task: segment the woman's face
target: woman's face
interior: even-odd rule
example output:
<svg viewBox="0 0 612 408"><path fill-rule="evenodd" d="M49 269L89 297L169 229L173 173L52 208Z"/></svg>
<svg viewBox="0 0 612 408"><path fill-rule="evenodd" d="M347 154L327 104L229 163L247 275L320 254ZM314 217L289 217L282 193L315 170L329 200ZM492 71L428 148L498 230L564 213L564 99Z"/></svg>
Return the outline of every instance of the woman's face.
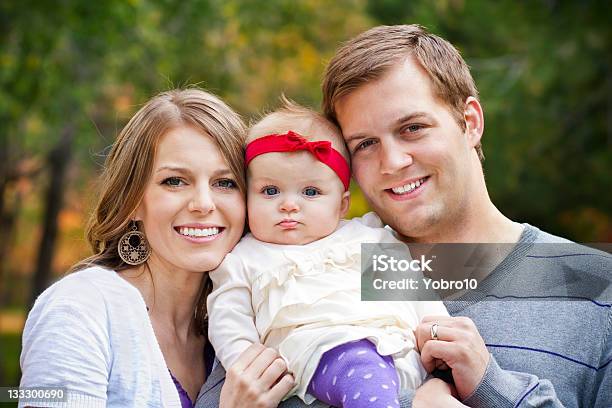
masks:
<svg viewBox="0 0 612 408"><path fill-rule="evenodd" d="M245 202L232 173L212 138L192 127L182 126L169 131L161 139L157 149L152 175L147 185L142 201L137 210L135 219L142 221L147 239L151 247L151 262L158 262L174 271L181 270L192 272L209 271L216 268L241 237L245 220Z"/></svg>

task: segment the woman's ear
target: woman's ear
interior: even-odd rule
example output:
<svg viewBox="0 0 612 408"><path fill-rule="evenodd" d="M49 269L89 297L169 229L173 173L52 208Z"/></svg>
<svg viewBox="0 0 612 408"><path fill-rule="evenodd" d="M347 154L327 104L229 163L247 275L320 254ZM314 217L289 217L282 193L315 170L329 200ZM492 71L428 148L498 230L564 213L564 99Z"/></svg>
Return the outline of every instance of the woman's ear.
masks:
<svg viewBox="0 0 612 408"><path fill-rule="evenodd" d="M143 213L142 202L134 211L129 218L133 221L135 222L138 221L142 221L143 217Z"/></svg>
<svg viewBox="0 0 612 408"><path fill-rule="evenodd" d="M342 198L340 210L340 218L344 218L346 215L349 209L350 205L350 191L347 190L347 191L343 193Z"/></svg>
<svg viewBox="0 0 612 408"><path fill-rule="evenodd" d="M466 128L465 132L467 137L467 140L471 147L475 147L480 144L480 141L484 131L484 117L482 107L476 98L471 96L466 99L466 102L464 112L464 117Z"/></svg>

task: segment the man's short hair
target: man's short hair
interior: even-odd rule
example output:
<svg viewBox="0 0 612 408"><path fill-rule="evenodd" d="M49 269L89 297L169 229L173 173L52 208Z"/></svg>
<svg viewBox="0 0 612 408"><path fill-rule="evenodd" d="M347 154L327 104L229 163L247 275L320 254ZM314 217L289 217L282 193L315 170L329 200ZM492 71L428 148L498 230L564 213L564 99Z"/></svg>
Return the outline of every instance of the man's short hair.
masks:
<svg viewBox="0 0 612 408"><path fill-rule="evenodd" d="M465 131L464 111L466 99L471 95L478 100L478 92L468 67L458 51L451 43L429 32L423 27L414 25L377 26L364 32L343 44L327 66L322 86L323 95L322 110L328 118L337 124L335 106L340 98L347 95L365 83L381 78L389 69L409 56L413 56L430 78L434 94L448 105L453 116L461 128ZM475 147L480 160L484 159L481 143Z"/></svg>

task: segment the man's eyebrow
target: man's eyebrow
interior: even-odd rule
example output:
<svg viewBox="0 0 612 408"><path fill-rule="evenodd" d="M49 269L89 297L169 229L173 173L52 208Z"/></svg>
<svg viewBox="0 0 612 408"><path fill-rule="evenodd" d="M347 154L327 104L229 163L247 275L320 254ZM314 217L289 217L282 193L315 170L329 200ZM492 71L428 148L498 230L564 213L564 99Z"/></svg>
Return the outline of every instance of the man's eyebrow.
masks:
<svg viewBox="0 0 612 408"><path fill-rule="evenodd" d="M425 112L413 112L399 118L395 123L397 124L395 125L400 125L406 122L420 118L432 118L430 117L432 116Z"/></svg>
<svg viewBox="0 0 612 408"><path fill-rule="evenodd" d="M363 139L368 137L368 134L366 133L360 132L362 133L357 133L352 135L345 139L345 143L348 145L350 143L354 141Z"/></svg>
<svg viewBox="0 0 612 408"><path fill-rule="evenodd" d="M420 118L424 118L431 119L431 115L425 112L418 111L414 112L402 116L394 122L394 126L398 126L406 122ZM363 139L369 137L369 134L365 132L359 132L354 134L344 139L347 145L355 141Z"/></svg>

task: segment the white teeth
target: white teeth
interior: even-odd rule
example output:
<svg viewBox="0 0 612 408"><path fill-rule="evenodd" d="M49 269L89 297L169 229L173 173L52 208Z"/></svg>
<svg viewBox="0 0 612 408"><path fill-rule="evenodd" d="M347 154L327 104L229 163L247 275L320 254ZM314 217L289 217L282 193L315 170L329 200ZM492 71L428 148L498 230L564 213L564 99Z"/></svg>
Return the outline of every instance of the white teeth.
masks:
<svg viewBox="0 0 612 408"><path fill-rule="evenodd" d="M396 194L403 194L411 192L417 188L424 183L425 179L426 178L424 178L414 182L406 184L406 185L394 188L392 188L392 191Z"/></svg>
<svg viewBox="0 0 612 408"><path fill-rule="evenodd" d="M196 237L205 237L215 235L219 233L219 228L217 227L203 228L205 229L194 228L180 227L178 232L182 235Z"/></svg>

